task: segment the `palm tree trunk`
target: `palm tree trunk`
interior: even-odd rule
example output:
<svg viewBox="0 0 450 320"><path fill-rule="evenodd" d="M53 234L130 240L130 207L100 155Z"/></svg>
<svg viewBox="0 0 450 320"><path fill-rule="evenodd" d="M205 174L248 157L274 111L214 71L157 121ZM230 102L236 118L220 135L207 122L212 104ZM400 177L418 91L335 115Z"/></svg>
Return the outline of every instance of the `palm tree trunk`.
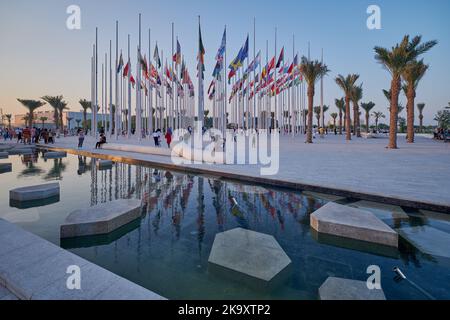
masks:
<svg viewBox="0 0 450 320"><path fill-rule="evenodd" d="M356 103L353 102L353 113L354 117L353 122L353 135L356 136L357 132L356 127L357 129L357 117L358 119L357 111L357 107Z"/></svg>
<svg viewBox="0 0 450 320"><path fill-rule="evenodd" d="M369 134L369 114L370 113L366 112L366 133Z"/></svg>
<svg viewBox="0 0 450 320"><path fill-rule="evenodd" d="M416 96L415 90L413 86L408 86L407 95L407 143L414 143L415 138L414 133L415 135L414 128L414 108L415 94Z"/></svg>
<svg viewBox="0 0 450 320"><path fill-rule="evenodd" d="M318 128L320 128L320 115L318 115L317 117L316 115L317 123Z"/></svg>
<svg viewBox="0 0 450 320"><path fill-rule="evenodd" d="M309 84L308 87L308 93L307 91L308 99L308 119L307 138L306 143L313 143L312 138L313 115L313 102L315 90L314 89L314 84Z"/></svg>
<svg viewBox="0 0 450 320"><path fill-rule="evenodd" d="M55 107L54 109L54 121L56 129L60 128L59 127L59 116L58 111Z"/></svg>
<svg viewBox="0 0 450 320"><path fill-rule="evenodd" d="M421 111L419 116L420 124L420 132L423 133L423 116Z"/></svg>
<svg viewBox="0 0 450 320"><path fill-rule="evenodd" d="M389 140L388 149L397 149L397 136L398 114L398 100L400 92L401 82L400 76L395 75L392 80L391 87L392 96L391 96L390 119L390 125Z"/></svg>
<svg viewBox="0 0 450 320"><path fill-rule="evenodd" d="M87 128L87 111L85 108L83 111L83 129L86 130Z"/></svg>
<svg viewBox="0 0 450 320"><path fill-rule="evenodd" d="M378 119L376 116L375 121L375 125L377 133L378 133L379 130L378 125Z"/></svg>
<svg viewBox="0 0 450 320"><path fill-rule="evenodd" d="M339 113L339 134L342 135L342 115L343 117L341 110Z"/></svg>
<svg viewBox="0 0 450 320"><path fill-rule="evenodd" d="M359 111L359 107L358 103L355 104L356 108L356 129L355 127L356 135L357 137L361 137L361 131L360 120Z"/></svg>
<svg viewBox="0 0 450 320"><path fill-rule="evenodd" d="M346 96L346 110L345 114L346 130L346 140L349 141L351 140L351 130L350 107L350 97Z"/></svg>

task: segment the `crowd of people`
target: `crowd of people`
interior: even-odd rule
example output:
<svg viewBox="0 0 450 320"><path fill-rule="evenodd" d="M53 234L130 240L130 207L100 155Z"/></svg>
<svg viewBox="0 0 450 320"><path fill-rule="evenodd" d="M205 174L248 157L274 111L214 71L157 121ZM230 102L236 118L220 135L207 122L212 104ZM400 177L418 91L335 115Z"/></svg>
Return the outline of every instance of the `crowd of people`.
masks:
<svg viewBox="0 0 450 320"><path fill-rule="evenodd" d="M442 140L445 141L450 140L450 129L438 128L436 128L434 132L434 139L438 140Z"/></svg>
<svg viewBox="0 0 450 320"><path fill-rule="evenodd" d="M50 129L44 128L45 129L35 127L29 128L28 126L24 128L14 128L16 129L8 128L0 128L0 135L5 141L9 140L11 141L15 140L18 143L28 144L44 142L45 144L54 143L57 133L54 129Z"/></svg>

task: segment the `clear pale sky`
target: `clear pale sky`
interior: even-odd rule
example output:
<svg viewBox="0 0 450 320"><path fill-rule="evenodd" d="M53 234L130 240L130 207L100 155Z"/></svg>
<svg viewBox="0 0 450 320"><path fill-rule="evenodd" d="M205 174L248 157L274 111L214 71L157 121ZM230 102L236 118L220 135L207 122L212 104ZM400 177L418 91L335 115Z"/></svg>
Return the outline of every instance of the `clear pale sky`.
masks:
<svg viewBox="0 0 450 320"><path fill-rule="evenodd" d="M99 55L103 56L109 48L109 39L114 40L115 19L120 21L120 47L126 50L126 35L131 34L132 48L136 49L138 33L138 13L143 13L143 50L148 53L148 27L152 30L152 54L156 39L165 56L171 49L171 22L175 22L175 32L178 36L192 76L194 79L198 41L197 15L201 15L203 39L206 51L206 86L210 83L216 53L226 23L228 31L228 60L232 59L244 42L246 35L250 34L250 52L253 56L253 17L257 18L256 47L262 50L264 62L266 58L266 40L269 40L269 56L274 56L274 28L278 27L278 48L285 44L287 57L292 61L292 37L295 33L295 51L306 55L308 40L311 44L311 57L320 59L321 48L324 48L325 60L331 71L325 82L325 102L335 112L334 99L343 95L333 81L337 74L359 73L364 84L364 101L374 101L377 109L387 113L387 104L381 90L390 86L390 76L374 59L373 47L377 45L389 47L400 41L404 34L421 34L425 40L437 39L440 43L423 57L432 66L418 88L416 102L426 102L425 123L431 125L435 113L450 102L450 0L430 0L426 1L410 0L322 0L314 1L292 0L277 1L257 0L171 0L123 1L101 0L70 0L11 1L1 0L0 6L0 106L4 113L25 113L25 109L17 102L16 98L36 99L44 95L64 95L72 111L79 111L78 99L83 98L90 99L90 60L95 33L95 26L99 26ZM372 4L380 5L382 15L382 30L367 30L366 23L367 17L366 8ZM81 30L67 30L66 25L66 9L71 3L81 7ZM133 49L131 58L135 61L136 53ZM315 103L319 104L317 93Z"/></svg>

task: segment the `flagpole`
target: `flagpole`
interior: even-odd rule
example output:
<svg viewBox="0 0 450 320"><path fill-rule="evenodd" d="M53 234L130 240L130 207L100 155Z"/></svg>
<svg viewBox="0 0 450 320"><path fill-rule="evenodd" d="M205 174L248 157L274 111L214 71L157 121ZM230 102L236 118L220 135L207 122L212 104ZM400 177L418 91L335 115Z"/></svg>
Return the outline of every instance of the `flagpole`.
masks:
<svg viewBox="0 0 450 320"><path fill-rule="evenodd" d="M253 54L254 52L253 62L255 65L253 65L253 110L252 125L252 129L255 130L257 129L256 125L256 60L256 18L254 16L254 35Z"/></svg>
<svg viewBox="0 0 450 320"><path fill-rule="evenodd" d="M130 36L128 33L128 75L127 73L128 79L128 110L127 119L128 117L127 124L127 136L129 140L131 137L131 122L132 118L131 114L132 110L131 101L131 69L130 48Z"/></svg>
<svg viewBox="0 0 450 320"><path fill-rule="evenodd" d="M93 53L91 59L91 115L90 119L91 125L90 135L92 136L93 134L93 130L94 116L93 112L95 104L95 43L93 46ZM84 129L87 129L87 120L86 118L86 123L84 123Z"/></svg>
<svg viewBox="0 0 450 320"><path fill-rule="evenodd" d="M320 96L321 94L320 100L321 98L320 105L320 118L321 126L323 130L325 129L324 120L324 113L323 96L323 76L321 76L321 87ZM322 47L321 62L323 65L323 49Z"/></svg>
<svg viewBox="0 0 450 320"><path fill-rule="evenodd" d="M224 94L225 92L223 105L224 105L223 115L222 134L224 140L226 138L227 124L227 108L228 104L227 89L227 25L225 25L225 45L224 58L223 71L224 77L223 75L224 87Z"/></svg>
<svg viewBox="0 0 450 320"><path fill-rule="evenodd" d="M198 60L199 58L198 77L198 86L199 84L198 92L199 90L198 97L198 123L200 127L198 129L198 134L202 135L204 116L204 98L203 77L203 67L202 54L200 46L200 39L202 42L201 35L201 19L199 14L198 18L199 26L199 55Z"/></svg>
<svg viewBox="0 0 450 320"><path fill-rule="evenodd" d="M118 120L120 115L119 113L120 109L119 107L120 101L119 103L118 84L118 73L119 75L118 68L119 61L118 52L118 21L116 21L116 55L115 72L115 101L114 132L116 140L118 140L118 133L119 129Z"/></svg>
<svg viewBox="0 0 450 320"><path fill-rule="evenodd" d="M167 126L167 130L173 126L173 121L172 117L175 118L174 110L175 108L175 98L174 73L174 63L173 59L174 53L174 25L173 21L171 25L172 29L172 46L171 57L172 65L170 75L172 79L172 97L171 106L168 119L169 122Z"/></svg>
<svg viewBox="0 0 450 320"><path fill-rule="evenodd" d="M294 137L295 133L295 121L294 117L295 103L295 77L292 77L289 90L290 90L291 98L290 117L290 127L292 137ZM293 52L293 58L292 65L295 69L294 63L295 57L295 36L293 33L293 49L292 54ZM292 74L294 74L294 69L292 69Z"/></svg>
<svg viewBox="0 0 450 320"><path fill-rule="evenodd" d="M151 82L151 68L152 64L151 49L151 30L149 27L149 67L149 91L148 118L147 117L148 126L147 124L148 130L148 139L151 139L153 131L153 88Z"/></svg>
<svg viewBox="0 0 450 320"><path fill-rule="evenodd" d="M278 129L279 124L278 123L278 118L277 99L277 65L275 65L275 72L274 79L275 83L274 90L275 103L274 120L274 128L277 129ZM275 28L275 63L277 64L278 61L276 61L277 57L277 28Z"/></svg>
<svg viewBox="0 0 450 320"><path fill-rule="evenodd" d="M94 115L93 117L94 125L90 128L94 130L94 137L97 138L97 120L98 100L98 27L96 27L96 34L95 55L95 104L94 111L93 109Z"/></svg>
<svg viewBox="0 0 450 320"><path fill-rule="evenodd" d="M108 133L111 138L112 134L112 126L113 122L112 113L112 104L113 106L112 100L113 102L112 93L112 40L110 40L110 46L109 65L109 69L110 69L109 73L110 77L109 78L110 82L109 91L109 122Z"/></svg>
<svg viewBox="0 0 450 320"><path fill-rule="evenodd" d="M142 135L141 128L142 124L141 119L142 111L141 104L142 100L141 91L141 13L139 13L139 28L138 51L138 57L136 75L137 79L136 80L137 84L136 89L136 110L135 131L135 135L137 134L138 141L142 141Z"/></svg>

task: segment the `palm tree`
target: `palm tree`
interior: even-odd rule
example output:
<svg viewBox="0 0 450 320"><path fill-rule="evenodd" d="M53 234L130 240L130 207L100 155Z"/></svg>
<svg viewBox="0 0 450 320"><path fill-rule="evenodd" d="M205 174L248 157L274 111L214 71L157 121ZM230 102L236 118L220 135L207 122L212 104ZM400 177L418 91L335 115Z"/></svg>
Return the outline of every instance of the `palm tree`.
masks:
<svg viewBox="0 0 450 320"><path fill-rule="evenodd" d="M400 44L398 44L390 50L382 47L375 47L375 59L389 71L392 77L391 86L391 90L392 94L390 103L391 107L390 116L390 131L388 148L393 149L397 148L398 101L401 88L401 76L408 64L437 44L437 41L431 41L421 44L421 36L416 36L410 41L409 36L405 36Z"/></svg>
<svg viewBox="0 0 450 320"><path fill-rule="evenodd" d="M351 99L353 103L354 113L354 133L357 137L361 137L360 126L360 119L359 102L362 98L363 94L362 84L359 86L354 86L352 93Z"/></svg>
<svg viewBox="0 0 450 320"><path fill-rule="evenodd" d="M70 129L70 125L71 121L75 118L71 117L66 117L66 118L68 125L68 129L70 132L71 127Z"/></svg>
<svg viewBox="0 0 450 320"><path fill-rule="evenodd" d="M87 125L87 110L91 108L91 102L86 100L87 99L81 99L80 98L79 103L82 107L83 111L83 129L85 129L86 131Z"/></svg>
<svg viewBox="0 0 450 320"><path fill-rule="evenodd" d="M361 106L365 111L366 123L366 133L369 133L370 126L369 125L370 114L371 110L375 107L375 103L371 102L367 102L369 103L362 103Z"/></svg>
<svg viewBox="0 0 450 320"><path fill-rule="evenodd" d="M414 119L415 121L414 112L414 107L415 103L416 91L418 84L425 74L429 67L429 65L424 64L423 60L418 61L414 60L408 64L402 73L402 77L405 82L405 92L407 99L407 143L414 143Z"/></svg>
<svg viewBox="0 0 450 320"><path fill-rule="evenodd" d="M351 140L351 129L350 108L350 100L351 100L356 81L359 79L359 75L355 74L350 74L346 77L339 74L335 80L338 86L344 91L345 97L345 118L346 136L346 140L349 141Z"/></svg>
<svg viewBox="0 0 450 320"><path fill-rule="evenodd" d="M63 100L63 96L50 96L48 95L41 98L48 103L53 109L54 113L54 122L57 130L58 128L59 130L59 123L60 125L59 118L60 120L59 113L59 106L60 104Z"/></svg>
<svg viewBox="0 0 450 320"><path fill-rule="evenodd" d="M63 101L60 101L59 105L58 103L58 111L59 119L61 127L61 129L64 129L63 122L63 114L64 110L68 110L67 106L67 102Z"/></svg>
<svg viewBox="0 0 450 320"><path fill-rule="evenodd" d="M344 98L340 98L342 99L335 99L335 104L339 111L339 134L342 135L342 120L343 114L345 111L345 102Z"/></svg>
<svg viewBox="0 0 450 320"><path fill-rule="evenodd" d="M419 113L420 131L421 132L423 132L423 121L424 117L423 115L423 111L425 107L425 103L420 103L418 104L417 105L417 106Z"/></svg>
<svg viewBox="0 0 450 320"><path fill-rule="evenodd" d="M378 132L379 129L378 126L379 119L384 118L385 118L385 115L381 112L374 112L372 115L374 116L375 120L376 131Z"/></svg>
<svg viewBox="0 0 450 320"><path fill-rule="evenodd" d="M24 107L28 109L29 113L28 119L29 123L28 126L31 127L32 127L34 116L34 111L39 108L46 104L45 103L39 100L27 100L17 99Z"/></svg>
<svg viewBox="0 0 450 320"><path fill-rule="evenodd" d="M125 126L127 132L128 129L128 109L123 109L122 111L124 115L125 121Z"/></svg>
<svg viewBox="0 0 450 320"><path fill-rule="evenodd" d="M11 124L12 114L5 114L5 116L8 122L8 128L11 129Z"/></svg>
<svg viewBox="0 0 450 320"><path fill-rule="evenodd" d="M320 106L316 106L315 108L314 106L314 112L316 116L318 127L321 127L320 122L321 111L321 107ZM323 112L324 116L325 114L329 109L329 107L325 105L323 107Z"/></svg>
<svg viewBox="0 0 450 320"><path fill-rule="evenodd" d="M312 61L307 58L303 55L300 66L300 71L308 85L308 89L307 93L308 99L308 123L307 136L306 143L313 143L312 138L313 113L313 109L315 89L315 83L329 72L329 70L327 66L318 60Z"/></svg>
<svg viewBox="0 0 450 320"><path fill-rule="evenodd" d="M336 120L338 116L338 114L336 113L331 113L330 115L333 120L333 129L336 129Z"/></svg>
<svg viewBox="0 0 450 320"><path fill-rule="evenodd" d="M45 122L46 121L49 119L46 117L40 117L39 119L42 123L42 130L44 128Z"/></svg>

